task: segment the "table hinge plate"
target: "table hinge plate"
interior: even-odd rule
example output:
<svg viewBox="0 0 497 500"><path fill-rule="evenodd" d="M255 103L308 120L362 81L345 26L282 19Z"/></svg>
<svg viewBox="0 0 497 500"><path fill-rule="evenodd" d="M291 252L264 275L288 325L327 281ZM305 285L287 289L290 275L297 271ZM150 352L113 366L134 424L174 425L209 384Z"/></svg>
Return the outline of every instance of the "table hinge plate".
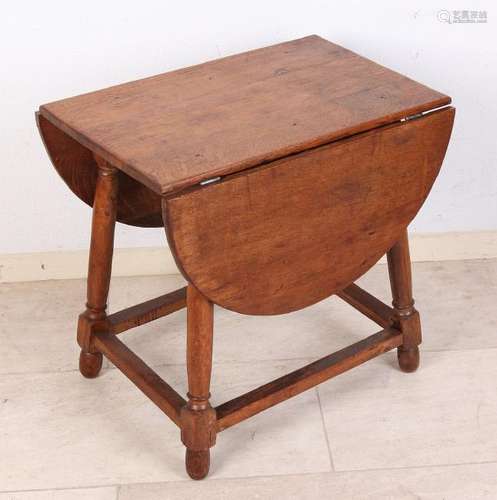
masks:
<svg viewBox="0 0 497 500"><path fill-rule="evenodd" d="M202 186L204 186L210 184L211 184L220 180L222 178L219 176L217 177L211 178L200 182L199 184Z"/></svg>
<svg viewBox="0 0 497 500"><path fill-rule="evenodd" d="M401 119L400 121L403 122L408 121L419 118L423 117L423 113L422 112L420 113L414 114Z"/></svg>

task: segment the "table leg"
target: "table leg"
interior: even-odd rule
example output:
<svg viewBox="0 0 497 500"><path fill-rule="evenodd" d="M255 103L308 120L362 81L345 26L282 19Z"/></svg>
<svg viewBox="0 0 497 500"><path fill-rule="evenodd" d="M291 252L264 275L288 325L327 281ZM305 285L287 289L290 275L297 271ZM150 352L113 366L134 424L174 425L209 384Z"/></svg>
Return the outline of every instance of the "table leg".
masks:
<svg viewBox="0 0 497 500"><path fill-rule="evenodd" d="M100 158L95 157L99 168L94 199L87 285L87 297L86 310L79 316L77 338L81 350L79 364L80 371L86 378L93 378L97 376L102 366L102 354L96 351L92 345L92 334L95 330L104 331L108 329L106 319L107 298L110 284L116 214L118 187L118 170Z"/></svg>
<svg viewBox="0 0 497 500"><path fill-rule="evenodd" d="M395 326L401 330L403 335L403 344L397 349L399 366L403 372L413 372L419 367L419 350L418 346L421 342L421 328L419 314L414 307L414 303L412 292L411 263L410 258L407 228L393 247L389 250L387 254L389 274L393 300L392 302L395 312Z"/></svg>
<svg viewBox="0 0 497 500"><path fill-rule="evenodd" d="M194 479L202 479L208 474L210 463L210 448L215 444L216 436L216 413L209 403L211 370L212 365L213 323L213 304L198 291L191 283L187 290L187 361L188 383L188 401L181 411L181 438L187 449L185 459L187 473Z"/></svg>

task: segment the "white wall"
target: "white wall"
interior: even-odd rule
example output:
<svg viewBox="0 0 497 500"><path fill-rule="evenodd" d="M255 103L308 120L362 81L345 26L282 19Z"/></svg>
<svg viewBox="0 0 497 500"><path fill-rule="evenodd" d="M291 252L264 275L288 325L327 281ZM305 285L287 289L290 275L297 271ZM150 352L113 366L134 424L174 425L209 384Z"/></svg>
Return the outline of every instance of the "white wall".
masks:
<svg viewBox="0 0 497 500"><path fill-rule="evenodd" d="M455 128L443 170L428 201L412 226L415 232L497 230L497 146L495 125L497 113L497 9L491 10L494 4L466 1L462 4L434 4L428 1L333 2L312 0L286 1L184 1L88 0L84 2L19 0L2 4L0 23L1 73L0 78L1 114L0 253L29 252L86 248L88 243L90 212L66 187L54 171L43 148L35 126L34 111L43 103L234 53L316 33L452 96L458 109ZM120 226L116 244L121 247L163 245L165 240L161 230L142 230ZM437 20L437 11L444 9L488 10L488 24L445 24Z"/></svg>

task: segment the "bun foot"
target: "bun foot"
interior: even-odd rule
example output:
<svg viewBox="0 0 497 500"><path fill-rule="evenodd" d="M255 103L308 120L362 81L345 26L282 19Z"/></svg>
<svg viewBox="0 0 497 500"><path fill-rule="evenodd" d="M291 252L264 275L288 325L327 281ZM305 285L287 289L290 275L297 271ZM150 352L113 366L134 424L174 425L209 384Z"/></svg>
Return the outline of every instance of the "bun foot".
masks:
<svg viewBox="0 0 497 500"><path fill-rule="evenodd" d="M200 451L192 450L187 448L185 458L186 469L188 474L192 479L197 480L202 479L206 477L209 471L210 465L210 449Z"/></svg>
<svg viewBox="0 0 497 500"><path fill-rule="evenodd" d="M97 377L101 369L102 365L103 357L101 353L90 353L81 351L79 361L79 369L81 374L86 378L93 378Z"/></svg>
<svg viewBox="0 0 497 500"><path fill-rule="evenodd" d="M406 349L402 349L400 346L397 350L397 355L400 369L404 372L408 373L416 371L419 366L420 358L419 348L417 347Z"/></svg>

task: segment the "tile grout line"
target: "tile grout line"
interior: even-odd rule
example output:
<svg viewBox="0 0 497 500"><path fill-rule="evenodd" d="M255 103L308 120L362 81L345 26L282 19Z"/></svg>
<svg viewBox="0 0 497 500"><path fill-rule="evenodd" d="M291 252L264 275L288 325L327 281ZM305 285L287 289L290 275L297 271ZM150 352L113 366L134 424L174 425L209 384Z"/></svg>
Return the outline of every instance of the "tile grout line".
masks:
<svg viewBox="0 0 497 500"><path fill-rule="evenodd" d="M443 464L421 465L410 466L388 467L373 468L367 469L353 469L333 471L314 471L295 473L290 473L267 475L241 476L221 477L207 478L205 481L209 482L249 480L254 479L266 479L292 477L302 477L325 474L340 475L354 473L362 473L384 471L388 471L407 470L412 469L454 467L472 466L497 464L496 460L473 462L464 462L452 464ZM188 478L183 480L179 480L152 482L132 483L125 483L118 486L152 485L157 484L187 483L192 481Z"/></svg>
<svg viewBox="0 0 497 500"><path fill-rule="evenodd" d="M489 461L469 462L461 462L449 464L426 464L405 466L391 467L374 467L362 469L345 469L336 471L337 474L355 473L368 472L385 471L406 470L413 469L432 468L455 467L478 465L497 464L497 460L487 460Z"/></svg>
<svg viewBox="0 0 497 500"><path fill-rule="evenodd" d="M317 398L321 417L323 430L325 437L326 442L330 461L331 469L334 472L336 472L330 442L325 422L321 399L318 388L316 385L315 390L315 391Z"/></svg>
<svg viewBox="0 0 497 500"><path fill-rule="evenodd" d="M40 488L5 490L0 490L0 494L9 494L39 492L65 491L92 490L113 488L116 492L123 485L115 483L116 484L102 484L98 485L78 486L54 487L44 488ZM155 484L153 483L129 483L132 484Z"/></svg>
<svg viewBox="0 0 497 500"><path fill-rule="evenodd" d="M241 364L252 364L256 362L265 363L281 363L295 361L307 361L312 362L318 360L315 358L307 356L305 357L285 358L277 359L272 359L242 360L244 361L230 360L222 361L213 363L214 366L219 366L236 363ZM79 372L78 368L71 369L55 370L50 370L15 372L0 372L0 376L40 375L43 375L71 373ZM446 352L451 353L479 351L489 351L497 350L497 346L493 347L479 347L469 348L447 349L424 349L421 343L421 353L437 353ZM149 364L149 368L160 368L171 367L186 366L186 363L175 363L153 364ZM101 371L117 370L117 368L109 362L109 366L103 367ZM387 354L393 350L383 353Z"/></svg>
<svg viewBox="0 0 497 500"><path fill-rule="evenodd" d="M353 473L363 473L383 471L391 471L415 469L429 469L434 468L436 469L446 467L459 467L497 464L497 460L488 460L490 461L472 462L463 462L451 464L414 465L412 466L386 467L362 469L348 469L333 471L314 471L295 473L286 473L282 474L245 476L215 477L206 479L207 482L233 481L259 479L283 478L288 477L302 477L325 474L341 475ZM136 486L145 485L168 484L178 483L185 484L192 481L188 478L183 480L179 480L131 483L125 483L118 486Z"/></svg>
<svg viewBox="0 0 497 500"><path fill-rule="evenodd" d="M449 464L414 465L410 466L389 467L385 467L361 469L348 469L333 471L322 471L267 475L242 476L220 477L214 477L206 479L205 482L233 481L257 479L263 479L293 477L301 477L332 473L337 475L353 473L362 473L384 471L391 471L429 468L458 467L497 464L497 460L488 460L490 461L470 462L464 462ZM117 492L124 486L132 486L151 485L180 483L185 484L192 481L190 478L159 481L150 481L113 484L109 484L82 486L54 487L55 488L35 488L24 490L0 490L0 494L39 492L55 491L95 489L114 488Z"/></svg>

